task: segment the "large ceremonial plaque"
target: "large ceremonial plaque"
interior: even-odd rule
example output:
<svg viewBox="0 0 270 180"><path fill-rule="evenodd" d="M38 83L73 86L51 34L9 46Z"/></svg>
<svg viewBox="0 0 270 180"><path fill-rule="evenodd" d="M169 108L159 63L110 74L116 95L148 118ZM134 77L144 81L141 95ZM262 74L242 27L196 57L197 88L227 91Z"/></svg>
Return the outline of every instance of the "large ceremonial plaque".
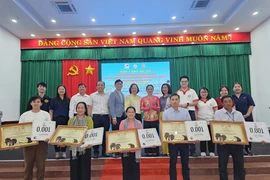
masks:
<svg viewBox="0 0 270 180"><path fill-rule="evenodd" d="M248 140L247 135L245 129L244 123L242 122L221 121L210 121L211 132L212 138L213 143L232 144L242 145L246 145L248 144Z"/></svg>
<svg viewBox="0 0 270 180"><path fill-rule="evenodd" d="M43 141L50 138L53 134L55 130L56 122L54 121L40 121L36 120L38 121L33 121L32 126L32 134L31 139L34 140Z"/></svg>
<svg viewBox="0 0 270 180"><path fill-rule="evenodd" d="M268 128L264 122L245 122L246 133L247 133L249 143L250 142L265 142L270 143L270 137L269 133Z"/></svg>
<svg viewBox="0 0 270 180"><path fill-rule="evenodd" d="M147 148L157 146L161 146L161 142L158 134L156 129L154 128L151 128L147 129L138 129L138 134L141 147L142 148Z"/></svg>
<svg viewBox="0 0 270 180"><path fill-rule="evenodd" d="M84 139L83 144L81 147L87 147L89 145L93 145L91 146L98 145L102 144L104 131L104 127L100 127L100 128L91 129L87 131Z"/></svg>
<svg viewBox="0 0 270 180"><path fill-rule="evenodd" d="M185 125L185 121L162 121L161 124L161 138L162 142L171 143L188 143L188 139L187 137Z"/></svg>
<svg viewBox="0 0 270 180"><path fill-rule="evenodd" d="M185 121L185 124L187 136L189 141L197 141L195 140L202 141L207 141L211 140L208 128L207 121Z"/></svg>
<svg viewBox="0 0 270 180"><path fill-rule="evenodd" d="M106 152L109 153L122 152L126 152L138 150L140 149L140 145L138 136L138 132L137 129L131 129L127 130L122 130L116 131L106 132Z"/></svg>
<svg viewBox="0 0 270 180"><path fill-rule="evenodd" d="M3 150L18 148L20 147L33 146L38 144L38 141L33 141L31 140L32 128L32 123L23 123L19 124L12 124L1 126L0 127L0 136L1 134L0 141L0 149Z"/></svg>
<svg viewBox="0 0 270 180"><path fill-rule="evenodd" d="M85 137L86 131L87 131L87 127L85 126L67 126L62 125L58 126L51 138L49 142L49 144L56 145L75 146L81 146Z"/></svg>

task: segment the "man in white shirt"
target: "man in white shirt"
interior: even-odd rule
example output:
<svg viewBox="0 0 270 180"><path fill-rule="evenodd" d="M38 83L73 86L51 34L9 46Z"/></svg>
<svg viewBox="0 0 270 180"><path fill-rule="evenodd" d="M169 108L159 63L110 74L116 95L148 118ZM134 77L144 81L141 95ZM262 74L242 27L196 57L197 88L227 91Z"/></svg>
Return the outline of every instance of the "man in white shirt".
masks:
<svg viewBox="0 0 270 180"><path fill-rule="evenodd" d="M170 167L170 180L177 180L177 175L176 168L178 152L180 152L182 168L182 172L183 180L190 180L189 167L189 144L169 144ZM172 120L191 120L188 110L184 108L179 107L179 104L181 100L178 94L175 93L170 96L171 107L168 109L164 111L162 119L163 121Z"/></svg>
<svg viewBox="0 0 270 180"><path fill-rule="evenodd" d="M192 89L188 87L189 81L189 77L187 76L181 76L180 79L180 84L181 88L177 91L177 93L180 97L181 101L179 105L179 107L185 108L188 110L192 121L196 120L195 113L195 106L197 106L198 102L198 96L196 92ZM190 147L190 153L193 157L197 157L195 144L191 144Z"/></svg>
<svg viewBox="0 0 270 180"><path fill-rule="evenodd" d="M42 141L39 141L39 144L35 146L31 146L27 147L24 148L24 180L32 180L33 178L33 170L34 164L36 164L37 172L37 179L40 180L44 180L45 166L46 155L48 146L46 139L46 142ZM19 123L23 123L37 121L51 121L50 116L48 112L41 110L40 111L41 104L42 105L41 101L41 97L37 96L33 96L35 97L30 98L30 103L33 109L22 114L19 120Z"/></svg>
<svg viewBox="0 0 270 180"><path fill-rule="evenodd" d="M104 127L104 131L102 147L102 156L107 156L106 153L106 131L109 131L110 124L109 109L108 105L109 95L105 93L104 94L105 84L103 81L98 81L96 85L97 90L98 91L93 93L89 96L87 104L88 106L88 115L91 116L92 116L94 123L94 128L103 127ZM99 154L99 145L93 147L94 151L94 158L98 158Z"/></svg>
<svg viewBox="0 0 270 180"><path fill-rule="evenodd" d="M234 170L234 180L245 180L244 158L243 151L243 146L241 145L219 144L217 146L219 168L219 172L220 180L228 180L227 166L228 162L229 156L232 155ZM244 122L244 118L241 112L237 111L231 107L233 107L233 100L231 96L223 96L221 100L223 105L223 108L215 112L214 119L214 120L229 121L237 121Z"/></svg>
<svg viewBox="0 0 270 180"><path fill-rule="evenodd" d="M73 116L77 114L76 110L76 107L79 102L83 102L87 103L89 95L86 94L86 85L82 83L81 82L78 86L78 90L79 92L71 98L69 108L69 118L75 117Z"/></svg>

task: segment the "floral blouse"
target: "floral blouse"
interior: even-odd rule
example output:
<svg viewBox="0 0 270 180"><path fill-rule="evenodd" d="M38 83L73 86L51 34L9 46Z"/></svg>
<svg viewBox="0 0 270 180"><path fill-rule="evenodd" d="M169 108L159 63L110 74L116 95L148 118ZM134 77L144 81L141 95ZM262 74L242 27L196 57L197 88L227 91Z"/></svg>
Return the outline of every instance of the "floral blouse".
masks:
<svg viewBox="0 0 270 180"><path fill-rule="evenodd" d="M157 96L153 96L150 98L147 96L146 96L142 98L140 102L140 107L143 112L144 110L144 115L143 119L146 121L154 121L159 119L158 114L158 113L160 109L160 101L158 97ZM153 107L150 107L151 106Z"/></svg>

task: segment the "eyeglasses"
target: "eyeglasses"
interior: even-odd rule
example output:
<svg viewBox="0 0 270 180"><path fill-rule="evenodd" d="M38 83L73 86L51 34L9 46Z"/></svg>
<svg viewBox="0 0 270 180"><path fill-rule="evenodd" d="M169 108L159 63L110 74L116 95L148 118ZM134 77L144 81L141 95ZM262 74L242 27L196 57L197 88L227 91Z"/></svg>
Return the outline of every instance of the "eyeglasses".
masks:
<svg viewBox="0 0 270 180"><path fill-rule="evenodd" d="M185 82L189 82L187 81L179 81L183 83Z"/></svg>

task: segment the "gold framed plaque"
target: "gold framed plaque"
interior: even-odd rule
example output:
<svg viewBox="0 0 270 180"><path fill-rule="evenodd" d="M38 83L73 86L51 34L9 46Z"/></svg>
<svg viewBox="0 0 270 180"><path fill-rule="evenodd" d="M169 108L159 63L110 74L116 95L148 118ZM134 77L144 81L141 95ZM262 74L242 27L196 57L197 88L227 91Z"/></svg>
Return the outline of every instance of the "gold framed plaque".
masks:
<svg viewBox="0 0 270 180"><path fill-rule="evenodd" d="M22 147L38 145L38 141L33 141L31 140L32 128L32 123L30 122L31 123L12 124L11 124L0 126L0 136L1 134L0 141L0 149L3 150L12 149Z"/></svg>
<svg viewBox="0 0 270 180"><path fill-rule="evenodd" d="M138 136L138 132L137 129L130 129L126 130L122 130L106 132L106 153L125 152L133 151L138 150L140 149L140 145Z"/></svg>
<svg viewBox="0 0 270 180"><path fill-rule="evenodd" d="M212 142L215 143L231 144L242 145L246 145L248 144L248 140L245 129L245 126L243 122L239 122L223 121L210 121L211 132L212 138Z"/></svg>
<svg viewBox="0 0 270 180"><path fill-rule="evenodd" d="M84 140L85 135L88 129L86 126L73 126L59 125L52 136L49 141L49 144L56 145L75 146L81 146Z"/></svg>
<svg viewBox="0 0 270 180"><path fill-rule="evenodd" d="M185 123L185 121L162 121L160 125L161 131L161 141L167 143L189 143L186 132Z"/></svg>

